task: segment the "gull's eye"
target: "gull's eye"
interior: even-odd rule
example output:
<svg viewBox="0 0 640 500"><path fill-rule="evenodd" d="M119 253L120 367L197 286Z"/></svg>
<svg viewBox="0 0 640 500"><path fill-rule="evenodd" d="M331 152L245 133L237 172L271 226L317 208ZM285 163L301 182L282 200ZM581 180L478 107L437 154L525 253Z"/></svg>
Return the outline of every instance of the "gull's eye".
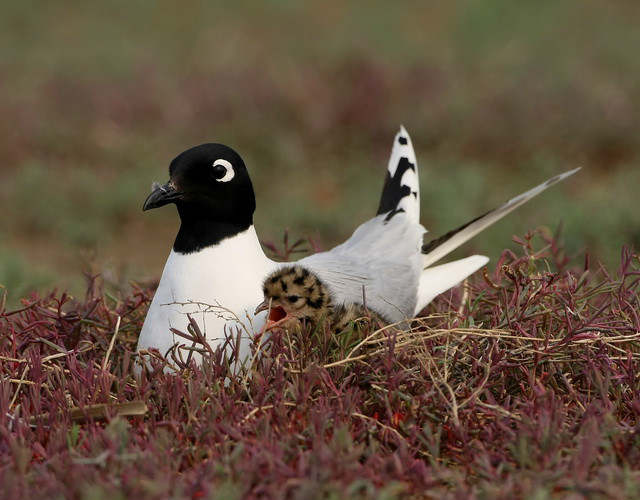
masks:
<svg viewBox="0 0 640 500"><path fill-rule="evenodd" d="M289 295L291 296L287 296L287 298L288 302L292 303L296 303L299 299L299 297L295 295Z"/></svg>
<svg viewBox="0 0 640 500"><path fill-rule="evenodd" d="M229 161L222 159L218 159L213 163L212 168L212 175L215 180L221 182L227 182L234 178L235 173L231 164Z"/></svg>
<svg viewBox="0 0 640 500"><path fill-rule="evenodd" d="M218 180L222 179L227 172L227 170L224 166L220 165L214 165L213 167L212 174L215 179Z"/></svg>

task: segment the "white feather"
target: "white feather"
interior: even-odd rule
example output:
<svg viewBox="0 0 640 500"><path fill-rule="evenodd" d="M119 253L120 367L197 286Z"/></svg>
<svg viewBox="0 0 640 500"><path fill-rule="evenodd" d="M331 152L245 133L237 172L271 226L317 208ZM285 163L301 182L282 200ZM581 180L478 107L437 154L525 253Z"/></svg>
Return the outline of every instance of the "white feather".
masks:
<svg viewBox="0 0 640 500"><path fill-rule="evenodd" d="M488 257L480 255L475 255L455 261L425 269L421 272L419 282L417 296L417 304L413 314L415 316L435 298L440 294L450 289L461 282L473 273L485 265L490 261Z"/></svg>

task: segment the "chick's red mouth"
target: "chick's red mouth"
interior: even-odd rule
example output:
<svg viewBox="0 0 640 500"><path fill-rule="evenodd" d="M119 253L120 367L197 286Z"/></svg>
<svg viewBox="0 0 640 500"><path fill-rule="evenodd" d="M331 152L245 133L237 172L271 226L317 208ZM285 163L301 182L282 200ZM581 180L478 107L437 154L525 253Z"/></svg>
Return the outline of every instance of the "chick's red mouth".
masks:
<svg viewBox="0 0 640 500"><path fill-rule="evenodd" d="M276 307L272 307L269 313L268 320L273 322L277 322L285 318L287 315L286 311L283 308L279 306L274 306Z"/></svg>

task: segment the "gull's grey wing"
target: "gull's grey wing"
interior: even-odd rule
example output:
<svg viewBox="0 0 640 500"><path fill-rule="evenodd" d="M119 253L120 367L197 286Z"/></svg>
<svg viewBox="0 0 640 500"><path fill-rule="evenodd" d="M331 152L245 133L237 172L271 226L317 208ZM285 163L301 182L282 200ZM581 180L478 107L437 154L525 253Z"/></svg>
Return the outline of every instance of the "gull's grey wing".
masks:
<svg viewBox="0 0 640 500"><path fill-rule="evenodd" d="M418 282L422 266L422 257L419 250L425 229L421 225L411 222L406 213L399 213L386 222L386 214L380 215L362 224L347 241L327 252L315 254L300 260L298 264L305 266L316 273L330 289L336 303L363 302L363 289L367 306L393 322L400 321L413 316L416 305Z"/></svg>

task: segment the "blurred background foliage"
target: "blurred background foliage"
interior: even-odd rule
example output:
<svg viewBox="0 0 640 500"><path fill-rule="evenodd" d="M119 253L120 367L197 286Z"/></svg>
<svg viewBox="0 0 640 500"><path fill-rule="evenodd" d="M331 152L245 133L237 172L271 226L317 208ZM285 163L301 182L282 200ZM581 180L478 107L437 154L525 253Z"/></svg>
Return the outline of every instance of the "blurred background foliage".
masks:
<svg viewBox="0 0 640 500"><path fill-rule="evenodd" d="M142 214L141 207L153 180L166 181L169 161L184 149L205 142L223 142L241 152L255 183L258 205L255 221L261 238L279 240L287 226L295 237L319 234L326 248L342 240L375 212L393 136L401 122L410 132L422 171L422 221L435 237L557 173L582 165L584 171L544 194L466 245L459 253L481 252L495 258L516 236L542 224L555 231L562 222L566 249L580 258L586 249L593 259L614 263L624 243L640 244L638 188L640 184L640 2L571 0L408 2L296 2L216 2L194 1L4 2L0 31L0 204L0 281L14 301L35 289L60 288L83 293L83 272L101 273L115 286L127 286L129 279L148 283L159 277L177 229L178 217L171 207Z"/></svg>

